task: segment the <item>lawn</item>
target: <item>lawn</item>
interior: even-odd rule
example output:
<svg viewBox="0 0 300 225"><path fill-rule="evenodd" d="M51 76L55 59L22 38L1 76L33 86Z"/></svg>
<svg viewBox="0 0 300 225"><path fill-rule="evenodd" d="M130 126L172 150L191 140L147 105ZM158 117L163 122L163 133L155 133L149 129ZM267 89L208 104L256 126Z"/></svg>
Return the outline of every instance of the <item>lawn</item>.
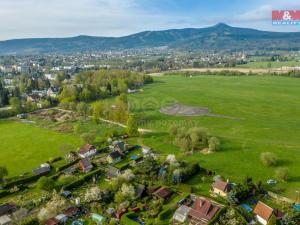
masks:
<svg viewBox="0 0 300 225"><path fill-rule="evenodd" d="M42 163L50 159L48 158L62 155L60 148L63 144L67 143L77 147L81 145L80 138L76 137L76 136L59 133L47 129L35 127L31 125L15 121L10 121L2 120L0 123L0 159L1 157L0 166L7 167L10 177L21 174L25 172L30 172L33 168L37 167Z"/></svg>
<svg viewBox="0 0 300 225"><path fill-rule="evenodd" d="M260 154L267 151L274 152L280 160L278 166L288 167L291 177L289 182L285 183L281 182L276 186L276 190L281 190L284 195L296 199L296 191L300 189L300 104L300 97L299 93L300 79L280 77L254 76L249 77L245 76L236 77L214 76L185 77L179 76L162 76L156 77L154 83L146 86L142 92L129 96L133 111L143 119L142 127L151 129L156 132L144 136L143 144L150 146L165 154L175 154L180 155L180 150L171 143L167 133L170 127L174 124L185 126L199 126L207 129L210 134L219 137L222 143L222 150L214 154L206 155L197 153L185 159L189 160L198 161L201 166L211 169L235 182L240 182L248 175L253 177L256 181L261 180L265 183L267 179L274 178L276 168L263 166L260 161ZM204 116L180 117L161 114L158 109L173 102L178 102L186 105L202 107L208 107L211 113L239 118L235 119Z"/></svg>

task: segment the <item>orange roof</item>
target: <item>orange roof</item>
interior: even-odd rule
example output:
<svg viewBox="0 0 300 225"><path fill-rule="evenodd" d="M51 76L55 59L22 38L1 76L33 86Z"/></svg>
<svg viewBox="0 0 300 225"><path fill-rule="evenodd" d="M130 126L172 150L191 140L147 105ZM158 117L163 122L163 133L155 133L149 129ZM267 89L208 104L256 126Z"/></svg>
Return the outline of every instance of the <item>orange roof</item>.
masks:
<svg viewBox="0 0 300 225"><path fill-rule="evenodd" d="M271 218L272 215L274 210L272 210L274 209L265 204L259 201L256 206L254 210L254 214L255 214L267 221Z"/></svg>

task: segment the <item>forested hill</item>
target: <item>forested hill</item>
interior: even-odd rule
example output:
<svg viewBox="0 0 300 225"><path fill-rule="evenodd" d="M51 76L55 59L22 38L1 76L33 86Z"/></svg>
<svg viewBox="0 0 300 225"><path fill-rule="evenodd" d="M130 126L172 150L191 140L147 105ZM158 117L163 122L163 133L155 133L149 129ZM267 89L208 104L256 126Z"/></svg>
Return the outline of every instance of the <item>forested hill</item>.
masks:
<svg viewBox="0 0 300 225"><path fill-rule="evenodd" d="M173 49L195 50L196 49L227 50L231 51L242 50L280 49L287 50L300 50L300 32L277 32L261 31L253 29L232 27L225 24L221 23L214 26L205 28L194 28L176 29L160 31L147 31L127 36L114 38L115 37L103 37L81 36L66 38L43 38L23 39L9 40L0 42L0 54L27 54L50 53L65 53L95 51L108 51L134 49L152 48L157 47L167 47Z"/></svg>

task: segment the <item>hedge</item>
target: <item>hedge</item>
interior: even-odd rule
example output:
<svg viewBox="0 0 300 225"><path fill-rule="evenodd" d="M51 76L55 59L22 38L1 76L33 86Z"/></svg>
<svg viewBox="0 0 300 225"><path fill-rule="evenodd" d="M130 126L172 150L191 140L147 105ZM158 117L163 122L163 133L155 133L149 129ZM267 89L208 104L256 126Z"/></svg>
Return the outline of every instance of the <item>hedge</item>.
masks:
<svg viewBox="0 0 300 225"><path fill-rule="evenodd" d="M11 192L7 190L4 190L0 191L0 198L5 197L9 195L14 194L27 188L29 188L23 185L18 185L20 186L17 186L19 190L15 192Z"/></svg>
<svg viewBox="0 0 300 225"><path fill-rule="evenodd" d="M136 213L128 213L124 215L123 215L121 219L121 224L124 225L139 225L139 223L133 220L132 219L132 218L136 218L138 217Z"/></svg>
<svg viewBox="0 0 300 225"><path fill-rule="evenodd" d="M163 221L171 219L173 215L176 210L176 205L172 206L164 210L160 213L158 217L159 219L159 220Z"/></svg>
<svg viewBox="0 0 300 225"><path fill-rule="evenodd" d="M0 198L7 196L7 195L12 194L8 191L4 190L5 191L0 191Z"/></svg>
<svg viewBox="0 0 300 225"><path fill-rule="evenodd" d="M62 160L62 157L56 157L54 158L50 158L49 161L50 164L58 161Z"/></svg>
<svg viewBox="0 0 300 225"><path fill-rule="evenodd" d="M10 188L14 186L27 183L31 182L36 181L42 176L40 175L31 175L33 176L23 178L18 180L13 181L5 184L3 187L6 188Z"/></svg>
<svg viewBox="0 0 300 225"><path fill-rule="evenodd" d="M103 171L102 169L98 169L96 170L95 170L85 175L79 179L63 187L63 190L70 190L75 188L81 185L85 182L89 181L94 175L98 174Z"/></svg>
<svg viewBox="0 0 300 225"><path fill-rule="evenodd" d="M65 169L74 165L80 161L79 157L78 159L77 159L74 161L61 166L56 168L56 171L59 172Z"/></svg>

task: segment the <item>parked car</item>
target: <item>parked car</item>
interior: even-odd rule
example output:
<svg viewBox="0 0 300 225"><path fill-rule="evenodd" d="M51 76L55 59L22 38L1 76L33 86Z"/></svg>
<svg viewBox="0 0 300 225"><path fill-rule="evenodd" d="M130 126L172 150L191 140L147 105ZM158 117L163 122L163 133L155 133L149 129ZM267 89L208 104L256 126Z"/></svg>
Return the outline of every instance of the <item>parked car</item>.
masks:
<svg viewBox="0 0 300 225"><path fill-rule="evenodd" d="M277 181L272 179L269 179L267 182L268 185L273 185L277 184Z"/></svg>

